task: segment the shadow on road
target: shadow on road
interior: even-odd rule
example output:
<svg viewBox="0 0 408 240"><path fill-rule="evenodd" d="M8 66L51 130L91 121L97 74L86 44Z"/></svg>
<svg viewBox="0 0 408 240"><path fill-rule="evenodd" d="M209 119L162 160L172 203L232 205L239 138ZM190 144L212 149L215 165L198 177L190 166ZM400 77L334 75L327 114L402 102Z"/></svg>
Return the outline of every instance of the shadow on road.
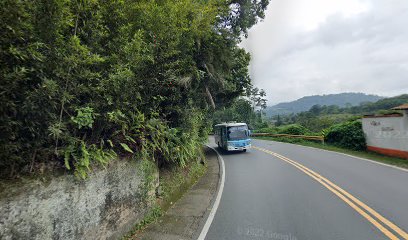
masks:
<svg viewBox="0 0 408 240"><path fill-rule="evenodd" d="M222 155L230 155L243 154L247 154L251 152L249 151L250 152L246 151L247 152L241 151L228 151L222 148L218 147L216 147L216 150Z"/></svg>

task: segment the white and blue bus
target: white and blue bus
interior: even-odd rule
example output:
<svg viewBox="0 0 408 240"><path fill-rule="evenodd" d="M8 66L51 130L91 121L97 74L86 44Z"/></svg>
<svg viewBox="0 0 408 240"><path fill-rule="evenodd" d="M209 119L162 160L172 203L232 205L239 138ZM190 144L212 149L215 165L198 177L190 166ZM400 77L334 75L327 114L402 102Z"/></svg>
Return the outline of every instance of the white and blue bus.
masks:
<svg viewBox="0 0 408 240"><path fill-rule="evenodd" d="M246 151L251 148L250 132L246 123L224 123L215 125L214 129L215 141L219 147L224 149L228 151Z"/></svg>

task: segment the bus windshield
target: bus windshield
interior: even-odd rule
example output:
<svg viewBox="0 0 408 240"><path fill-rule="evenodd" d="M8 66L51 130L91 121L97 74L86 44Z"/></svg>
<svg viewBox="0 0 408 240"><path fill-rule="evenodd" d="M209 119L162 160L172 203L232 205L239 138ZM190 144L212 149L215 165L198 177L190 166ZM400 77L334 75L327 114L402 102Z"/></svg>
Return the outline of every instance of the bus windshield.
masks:
<svg viewBox="0 0 408 240"><path fill-rule="evenodd" d="M247 133L247 126L236 126L232 127L228 127L228 140L239 140L246 139L248 138Z"/></svg>

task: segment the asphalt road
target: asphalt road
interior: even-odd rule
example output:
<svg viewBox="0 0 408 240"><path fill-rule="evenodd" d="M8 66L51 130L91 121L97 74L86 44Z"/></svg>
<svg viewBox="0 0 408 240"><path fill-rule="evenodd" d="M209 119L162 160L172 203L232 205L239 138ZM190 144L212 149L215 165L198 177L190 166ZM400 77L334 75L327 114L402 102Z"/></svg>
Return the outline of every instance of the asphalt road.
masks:
<svg viewBox="0 0 408 240"><path fill-rule="evenodd" d="M408 239L408 235L404 235L408 230L408 172L336 153L289 144L259 140L253 140L253 149L249 152L232 153L220 152L225 162L225 183L220 204L205 239L227 239L236 240L240 239L317 240L322 239L326 240L349 239L357 240L370 239ZM215 147L214 143L209 144Z"/></svg>

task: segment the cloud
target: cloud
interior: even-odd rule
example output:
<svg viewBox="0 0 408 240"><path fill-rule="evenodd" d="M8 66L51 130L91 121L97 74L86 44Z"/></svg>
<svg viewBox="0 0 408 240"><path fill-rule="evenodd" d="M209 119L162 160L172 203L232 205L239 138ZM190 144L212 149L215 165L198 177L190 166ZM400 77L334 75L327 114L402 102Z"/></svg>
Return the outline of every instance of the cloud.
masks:
<svg viewBox="0 0 408 240"><path fill-rule="evenodd" d="M346 92L363 92L391 96L408 92L408 31L406 31L408 20L408 2L401 0L394 0L386 1L380 0L362 1L348 12L344 5L340 11L330 10L325 18L315 18L316 27L311 30L310 26L314 26L310 18L307 26L298 23L303 19L293 19L293 12L311 11L311 9L297 9L298 5L290 4L291 0L285 2L276 0L269 7L265 21L254 28L248 39L243 42L243 46L252 53L251 68L250 72L256 86L266 89L270 103L293 100L306 95L323 94Z"/></svg>

